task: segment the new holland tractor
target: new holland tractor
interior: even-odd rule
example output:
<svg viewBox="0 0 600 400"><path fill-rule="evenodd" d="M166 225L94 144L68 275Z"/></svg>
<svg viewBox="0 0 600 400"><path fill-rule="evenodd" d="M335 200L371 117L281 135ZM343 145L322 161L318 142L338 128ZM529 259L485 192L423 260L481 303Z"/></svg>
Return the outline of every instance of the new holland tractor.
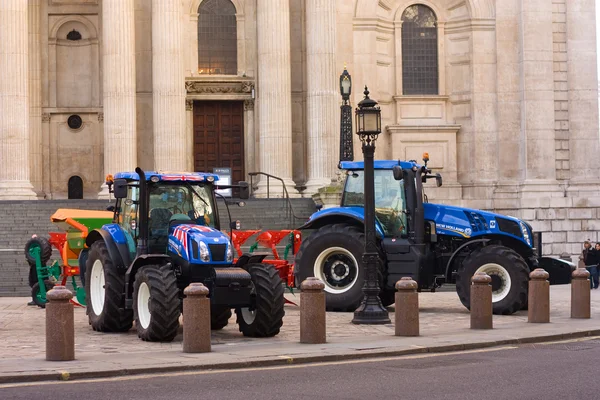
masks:
<svg viewBox="0 0 600 400"><path fill-rule="evenodd" d="M113 222L89 233L85 241L89 249L85 266L85 287L89 322L94 330L105 332L128 332L134 321L139 338L149 341L172 341L177 334L182 307L183 289L193 282L202 282L210 291L212 329L220 329L226 326L235 308L239 330L247 337L270 337L279 334L284 314L284 287L275 267L261 263L266 255L256 254L243 255L233 264L233 247L229 236L223 233L216 203L217 189L239 188L241 199L248 199L248 185L244 181L237 185L217 185L218 175L202 173L172 173L144 172L138 167L135 172L120 173L106 178L109 189L116 199ZM230 222L230 228L235 230L238 222Z"/></svg>
<svg viewBox="0 0 600 400"><path fill-rule="evenodd" d="M435 179L439 188L442 184L442 178L427 168L428 155L424 154L423 166L414 161L375 161L375 188L376 230L381 262L379 270L380 298L385 306L394 303L394 284L403 277L410 277L418 283L420 290L427 289L434 291L444 283L455 283L458 296L465 307L470 308L470 279L476 272L486 272L492 279L494 314L512 314L527 306L529 273L539 266L549 271L551 284L569 284L573 263L541 256L541 234L534 232L529 224L516 218L478 210L429 203L422 187L430 179ZM364 162L342 162L339 167L348 172L340 207L329 208L316 212L300 230L314 230L303 242L296 257L295 272L297 285L309 276L316 276L325 283L327 309L331 311L352 311L357 308L363 297L364 272L359 261L364 250Z"/></svg>

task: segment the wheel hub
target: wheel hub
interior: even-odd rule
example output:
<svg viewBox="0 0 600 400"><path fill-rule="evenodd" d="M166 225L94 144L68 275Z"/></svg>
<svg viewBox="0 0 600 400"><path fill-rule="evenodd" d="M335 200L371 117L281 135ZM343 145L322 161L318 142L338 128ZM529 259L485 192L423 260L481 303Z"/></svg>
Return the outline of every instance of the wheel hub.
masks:
<svg viewBox="0 0 600 400"><path fill-rule="evenodd" d="M350 274L350 269L347 264L344 263L340 261L336 261L332 266L331 270L331 275L333 279L337 281L341 281L345 278Z"/></svg>
<svg viewBox="0 0 600 400"><path fill-rule="evenodd" d="M501 289L502 285L502 280L500 276L496 274L491 274L493 275L490 275L492 281L491 282L492 290L493 292L497 292Z"/></svg>

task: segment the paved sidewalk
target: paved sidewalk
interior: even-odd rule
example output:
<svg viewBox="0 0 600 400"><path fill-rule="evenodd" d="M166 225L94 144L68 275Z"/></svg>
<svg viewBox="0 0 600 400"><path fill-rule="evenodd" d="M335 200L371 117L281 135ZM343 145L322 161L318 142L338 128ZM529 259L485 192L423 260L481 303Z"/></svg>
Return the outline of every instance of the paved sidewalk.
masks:
<svg viewBox="0 0 600 400"><path fill-rule="evenodd" d="M526 310L511 316L494 316L494 331L473 331L469 329L469 313L460 303L455 293L423 293L419 295L420 307L421 337L412 338L395 338L393 325L373 326L351 324L353 313L327 313L328 343L323 345L299 344L299 308L287 304L283 330L277 337L268 339L244 338L238 330L234 315L225 330L213 332L213 352L204 354L183 354L182 349L182 330L172 343L150 343L139 340L134 329L125 334L108 334L93 332L88 324L84 309L75 308L76 362L45 362L45 311L35 307L26 307L27 298L0 298L0 383L110 376L166 371L231 368L397 355L414 353L459 350L508 344L560 339L583 336L600 335L600 290L592 291L592 320L574 320L570 319L570 285L551 287L551 324L528 324ZM299 303L299 296L287 295L292 300ZM393 307L389 315L393 322Z"/></svg>

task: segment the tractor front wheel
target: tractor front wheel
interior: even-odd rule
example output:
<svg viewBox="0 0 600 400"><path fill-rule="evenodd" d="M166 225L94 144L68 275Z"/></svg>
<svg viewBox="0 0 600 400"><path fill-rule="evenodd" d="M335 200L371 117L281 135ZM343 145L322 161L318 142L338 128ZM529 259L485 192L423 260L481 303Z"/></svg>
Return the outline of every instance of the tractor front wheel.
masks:
<svg viewBox="0 0 600 400"><path fill-rule="evenodd" d="M132 311L123 309L124 276L118 272L108 252L106 245L102 240L92 243L86 264L86 283L85 288L86 294L87 312L90 324L95 331L106 332L126 332L132 327L133 317Z"/></svg>
<svg viewBox="0 0 600 400"><path fill-rule="evenodd" d="M278 334L283 323L284 312L284 286L276 268L270 265L260 264L249 264L248 269L251 276L253 287L249 307L236 309L237 321L240 330L244 336L253 337L272 337Z"/></svg>
<svg viewBox="0 0 600 400"><path fill-rule="evenodd" d="M134 285L133 305L136 327L139 337L143 340L157 342L171 342L177 334L179 326L179 318L181 313L179 291L175 274L169 266L148 265L140 269L136 274Z"/></svg>
<svg viewBox="0 0 600 400"><path fill-rule="evenodd" d="M456 283L456 291L462 303L466 308L470 310L470 294L471 278L475 273L484 272L492 278L492 301L494 314L509 315L521 310L527 303L529 275L529 269L526 263L520 255L510 248L499 245L491 245L477 249L467 256L458 270L458 275Z"/></svg>
<svg viewBox="0 0 600 400"><path fill-rule="evenodd" d="M220 330L227 326L228 322L232 315L232 311L231 308L220 306L211 306L211 330Z"/></svg>

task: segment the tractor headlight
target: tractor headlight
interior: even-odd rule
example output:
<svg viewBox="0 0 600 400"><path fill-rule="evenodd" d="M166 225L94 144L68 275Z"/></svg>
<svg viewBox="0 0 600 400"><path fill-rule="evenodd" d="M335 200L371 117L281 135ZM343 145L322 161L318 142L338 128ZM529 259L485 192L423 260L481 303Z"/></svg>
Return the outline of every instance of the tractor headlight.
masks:
<svg viewBox="0 0 600 400"><path fill-rule="evenodd" d="M210 255L208 247L204 242L200 242L199 244L200 252L200 257L201 261L205 262L209 262L210 260Z"/></svg>
<svg viewBox="0 0 600 400"><path fill-rule="evenodd" d="M523 222L520 222L520 226L523 236L524 240L528 243L529 246L532 246L532 243L530 235L528 230L526 226Z"/></svg>
<svg viewBox="0 0 600 400"><path fill-rule="evenodd" d="M232 246L230 242L227 246L227 250L226 259L227 262L231 262L233 261L233 257Z"/></svg>

